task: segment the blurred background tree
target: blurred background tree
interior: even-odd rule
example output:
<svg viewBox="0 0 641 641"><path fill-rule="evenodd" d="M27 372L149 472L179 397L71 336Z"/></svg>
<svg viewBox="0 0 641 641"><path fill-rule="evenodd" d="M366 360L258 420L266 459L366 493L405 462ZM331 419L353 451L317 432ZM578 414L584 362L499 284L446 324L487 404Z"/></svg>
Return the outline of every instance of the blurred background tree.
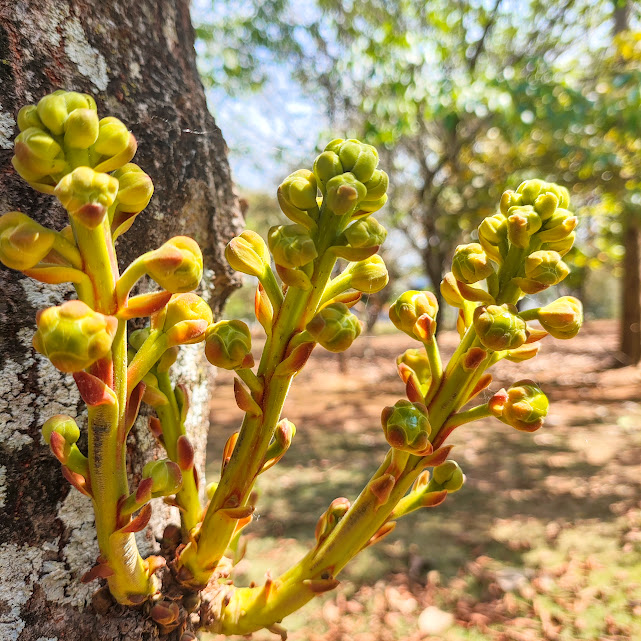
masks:
<svg viewBox="0 0 641 641"><path fill-rule="evenodd" d="M242 143L264 170L268 158L288 170L324 130L364 139L383 149L382 162L394 187L387 210L387 225L393 231L386 260L398 263L394 271L406 272L418 264L424 278L416 278L417 286L430 286L436 291L456 244L474 239L475 227L504 189L536 175L572 186L574 204L581 213L578 248L573 255L578 275L567 285L585 297L589 313L609 314L603 293L612 291L613 276L622 278L620 310L620 364L638 363L641 359L641 282L639 278L639 148L639 62L641 55L638 27L639 6L624 0L472 0L423 2L419 0L339 0L218 2L214 14L203 0L195 14L203 72L211 86L242 99L249 89L264 97L264 111L246 125L251 130L263 116L264 139ZM249 214L269 211L264 200L249 207ZM234 145L233 123L227 129Z"/></svg>

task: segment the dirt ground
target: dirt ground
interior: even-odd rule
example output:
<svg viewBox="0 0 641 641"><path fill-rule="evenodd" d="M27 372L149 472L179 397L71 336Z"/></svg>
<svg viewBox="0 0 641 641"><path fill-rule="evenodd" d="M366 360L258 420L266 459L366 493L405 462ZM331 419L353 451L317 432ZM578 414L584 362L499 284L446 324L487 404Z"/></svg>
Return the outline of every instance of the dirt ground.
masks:
<svg viewBox="0 0 641 641"><path fill-rule="evenodd" d="M577 339L566 341L544 340L540 355L522 364L504 362L497 365L492 391L521 378L535 378L550 398L551 408L545 427L533 434L520 433L493 419L461 427L450 440L457 445L450 456L459 462L466 475L466 485L438 508L416 512L402 519L391 537L360 555L341 575L340 588L283 621L296 641L575 641L641 641L641 368L609 369L616 342L614 322L588 322ZM256 520L246 529L247 555L236 567L236 582L262 581L267 570L276 575L302 556L312 541L316 520L335 496L355 498L388 449L380 425L380 409L403 397L404 388L395 370L395 356L414 344L407 336L396 334L360 337L345 362L319 348L294 383L284 413L298 428L291 450L277 466L260 477ZM223 442L239 425L241 413L234 405L230 373L221 371L212 405L208 479L216 481ZM458 336L448 332L438 339L445 355L453 351ZM272 634L260 632L254 639L274 638Z"/></svg>

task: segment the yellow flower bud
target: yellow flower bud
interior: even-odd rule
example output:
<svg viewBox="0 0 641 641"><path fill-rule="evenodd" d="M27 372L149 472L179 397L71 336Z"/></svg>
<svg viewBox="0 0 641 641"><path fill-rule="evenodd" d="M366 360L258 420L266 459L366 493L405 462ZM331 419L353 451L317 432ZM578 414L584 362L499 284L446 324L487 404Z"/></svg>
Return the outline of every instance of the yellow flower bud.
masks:
<svg viewBox="0 0 641 641"><path fill-rule="evenodd" d="M37 106L37 114L44 125L55 135L62 136L64 129L64 124L69 114L66 101L62 92L57 92L42 97Z"/></svg>
<svg viewBox="0 0 641 641"><path fill-rule="evenodd" d="M216 367L229 370L252 367L254 362L251 352L251 336L249 328L244 322L237 320L223 320L209 326L206 333L205 342L205 353L209 362Z"/></svg>
<svg viewBox="0 0 641 641"><path fill-rule="evenodd" d="M435 321L438 311L438 303L434 294L428 291L421 291L412 290L402 293L391 306L389 312L390 319L396 328L408 334L410 337L418 340L419 336L415 332L415 326L420 317L427 314L432 321Z"/></svg>
<svg viewBox="0 0 641 641"><path fill-rule="evenodd" d="M365 200L368 202L378 200L385 196L389 185L389 178L386 172L380 170L376 170L370 179L364 183L367 190L367 194Z"/></svg>
<svg viewBox="0 0 641 641"><path fill-rule="evenodd" d="M571 234L577 225L577 218L566 209L558 208L552 217L547 220L538 234L539 239L545 243L563 240Z"/></svg>
<svg viewBox="0 0 641 641"><path fill-rule="evenodd" d="M94 150L99 154L105 156L114 156L122 152L128 147L130 140L130 133L125 124L115 117L104 117L99 122L99 130L97 139L94 145Z"/></svg>
<svg viewBox="0 0 641 641"><path fill-rule="evenodd" d="M552 251L539 251L531 253L526 259L525 264L525 272L526 278L536 281L544 285L549 286L555 285L562 281L570 272L568 266L561 260L561 256L556 252Z"/></svg>
<svg viewBox="0 0 641 641"><path fill-rule="evenodd" d="M225 250L225 257L232 268L236 271L261 278L265 275L266 270L270 263L270 256L265 243L261 236L255 232L246 230L239 236L232 239L227 246Z"/></svg>
<svg viewBox="0 0 641 641"><path fill-rule="evenodd" d="M99 126L99 122L97 112L91 109L84 108L75 110L70 113L64 124L64 142L67 147L79 149L87 149L96 142L98 136Z"/></svg>
<svg viewBox="0 0 641 641"><path fill-rule="evenodd" d="M510 242L520 248L527 248L530 242L530 237L541 229L542 222L541 219L532 206L527 205L525 206L513 207L508 210L507 229L508 238Z"/></svg>
<svg viewBox="0 0 641 641"><path fill-rule="evenodd" d="M189 292L197 288L202 278L203 272L203 260L201 251L195 240L185 236L177 236L164 243L161 247L149 253L144 261L146 273L162 287L168 291L175 293Z"/></svg>
<svg viewBox="0 0 641 641"><path fill-rule="evenodd" d="M383 244L387 236L387 231L374 217L369 217L355 222L346 229L344 233L347 240L352 247L361 248L379 246Z"/></svg>
<svg viewBox="0 0 641 641"><path fill-rule="evenodd" d="M108 208L114 203L118 190L118 181L108 174L97 172L88 167L79 167L62 178L56 187L55 194L65 208L73 218L88 228L93 228L99 225L103 220Z"/></svg>
<svg viewBox="0 0 641 641"><path fill-rule="evenodd" d="M342 303L334 303L323 308L308 324L306 329L316 342L329 351L337 353L348 349L361 332L361 324L355 315L351 313L346 305Z"/></svg>
<svg viewBox="0 0 641 641"><path fill-rule="evenodd" d="M543 327L549 334L558 339L570 339L577 335L581 327L583 320L583 310L581 301L574 297L568 296L564 296L540 309L538 313L537 318Z"/></svg>
<svg viewBox="0 0 641 641"><path fill-rule="evenodd" d="M284 198L296 208L302 210L308 210L317 207L317 183L314 175L310 170L300 169L287 177L279 187L279 190Z"/></svg>
<svg viewBox="0 0 641 641"><path fill-rule="evenodd" d="M441 293L445 301L451 306L459 308L463 308L465 304L465 300L461 294L455 277L452 272L448 272L441 281L440 288Z"/></svg>
<svg viewBox="0 0 641 641"><path fill-rule="evenodd" d="M153 317L152 323L153 329L159 329L166 333L169 347L173 347L177 345L192 344L200 342L205 339L205 333L213 318L213 314L208 304L199 296L193 293L184 293L174 294L164 309L159 312Z"/></svg>
<svg viewBox="0 0 641 641"><path fill-rule="evenodd" d="M452 261L452 272L457 280L467 284L472 284L482 280L494 273L493 267L482 247L479 243L469 243L469 244L457 246Z"/></svg>
<svg viewBox="0 0 641 641"><path fill-rule="evenodd" d="M270 228L268 235L269 248L277 264L290 269L306 265L317 257L317 251L314 242L307 231L302 225L296 224L290 225L281 225Z"/></svg>
<svg viewBox="0 0 641 641"><path fill-rule="evenodd" d="M481 306L474 310L473 325L482 344L489 350L498 351L514 349L524 344L528 336L528 332L526 324L517 314L515 306L509 304Z"/></svg>
<svg viewBox="0 0 641 641"><path fill-rule="evenodd" d="M337 154L332 151L325 151L319 155L314 162L313 170L319 186L324 190L327 182L333 177L344 173L343 167Z"/></svg>
<svg viewBox="0 0 641 641"><path fill-rule="evenodd" d="M8 267L17 270L25 270L33 267L45 258L52 248L55 240L55 232L40 225L21 212L10 212L0 217L0 261Z"/></svg>
<svg viewBox="0 0 641 641"><path fill-rule="evenodd" d="M378 163L378 155L376 150L373 146L362 143L355 139L344 140L338 139L328 143L325 151L333 151L338 155L344 172L351 172L361 183L370 180Z"/></svg>
<svg viewBox="0 0 641 641"><path fill-rule="evenodd" d="M369 258L355 263L348 269L351 279L350 283L353 288L367 294L372 294L380 291L386 286L389 281L389 276L383 259L379 255L374 255Z"/></svg>
<svg viewBox="0 0 641 641"><path fill-rule="evenodd" d="M72 445L77 442L80 436L80 431L74 419L70 416L61 414L53 416L46 421L42 427L42 435L47 445L50 445L51 435L54 432L59 433L64 439L68 445Z"/></svg>
<svg viewBox="0 0 641 641"><path fill-rule="evenodd" d="M46 309L37 314L37 329L33 339L33 345L37 351L50 359L53 365L63 372L76 372L86 369L96 361L108 355L118 326L117 319L94 311L81 301L71 300L60 306Z"/></svg>
<svg viewBox="0 0 641 641"><path fill-rule="evenodd" d="M328 180L326 187L326 191L325 202L330 211L337 215L343 215L356 209L366 196L367 192L365 185L361 182L351 173L345 173Z"/></svg>
<svg viewBox="0 0 641 641"><path fill-rule="evenodd" d="M118 180L117 205L118 210L127 213L139 213L147 206L154 192L154 187L151 178L137 165L133 163L128 163L119 169L113 172L112 176Z"/></svg>
<svg viewBox="0 0 641 641"><path fill-rule="evenodd" d="M424 385L431 380L431 370L428 358L424 349L411 348L407 350L402 354L397 357L396 361L397 365L403 364L410 368L416 375L420 383Z"/></svg>
<svg viewBox="0 0 641 641"><path fill-rule="evenodd" d="M523 380L513 384L507 391L503 390L495 395L488 405L492 414L505 423L521 431L533 432L541 427L548 411L549 403L547 398L538 386L531 380Z"/></svg>
<svg viewBox="0 0 641 641"><path fill-rule="evenodd" d="M548 193L555 196L560 207L567 208L570 202L569 193L567 189L554 183L551 183L536 179L524 181L517 189L517 193L521 195L522 204L527 205L535 205L539 197Z"/></svg>
<svg viewBox="0 0 641 641"><path fill-rule="evenodd" d="M61 172L64 168L66 163L63 150L53 137L43 130L32 127L23 131L16 137L14 149L15 154L14 163L15 168L26 181L33 181L41 177Z"/></svg>
<svg viewBox="0 0 641 641"><path fill-rule="evenodd" d="M37 112L37 105L26 105L21 108L18 113L17 122L20 131L24 131L29 128L44 129L44 125L40 119Z"/></svg>

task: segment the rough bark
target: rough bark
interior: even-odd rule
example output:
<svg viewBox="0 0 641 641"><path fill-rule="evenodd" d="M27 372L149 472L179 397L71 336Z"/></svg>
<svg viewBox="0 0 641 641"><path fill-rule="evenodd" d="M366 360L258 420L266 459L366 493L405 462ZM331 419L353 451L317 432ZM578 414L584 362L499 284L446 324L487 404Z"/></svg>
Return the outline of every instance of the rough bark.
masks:
<svg viewBox="0 0 641 641"><path fill-rule="evenodd" d="M66 218L52 197L36 193L15 174L10 163L18 109L57 88L93 93L101 115L114 115L126 122L140 143L135 161L153 178L156 190L150 207L138 217L131 231L117 245L122 263L180 233L194 237L205 251L207 294L217 312L234 283L221 251L229 238L237 232L241 219L231 181L222 134L209 114L195 64L194 39L187 0L0 0L0 213L20 209L42 223L60 230ZM98 616L90 607L91 596L99 584L80 585L79 577L94 564L97 553L90 502L63 481L58 464L40 438L40 426L50 415L63 412L80 416L82 409L72 379L59 373L30 348L36 310L59 302L70 293L65 287L50 288L0 266L0 508L4 512L0 521L0 637L3 641L124 640L138 641L158 638L157 628L140 611L112 609L106 616ZM191 349L180 373L196 386L190 433L203 458L206 433L207 371ZM154 446L142 425L132 436L133 473ZM139 538L143 553L152 552L159 525L148 530ZM165 517L160 506L154 512Z"/></svg>

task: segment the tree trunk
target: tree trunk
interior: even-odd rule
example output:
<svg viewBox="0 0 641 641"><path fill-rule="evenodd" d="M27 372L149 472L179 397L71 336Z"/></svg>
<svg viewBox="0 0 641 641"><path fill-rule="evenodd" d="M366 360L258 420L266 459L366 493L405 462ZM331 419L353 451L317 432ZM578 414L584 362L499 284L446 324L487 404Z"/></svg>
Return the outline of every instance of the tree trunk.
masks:
<svg viewBox="0 0 641 641"><path fill-rule="evenodd" d="M13 171L10 163L18 109L59 88L90 93L96 97L100 114L120 117L135 134L140 148L134 160L153 178L156 191L149 208L138 217L131 231L117 244L122 264L178 234L191 235L202 246L206 264L206 292L216 313L235 283L223 255L224 244L236 233L242 220L232 185L224 140L208 111L195 63L194 36L186 0L0 0L0 213L18 209L56 230L65 226L65 214L52 197L35 192ZM90 502L61 478L61 467L42 440L39 427L55 413L81 414L82 407L71 377L58 372L31 348L37 310L60 302L71 290L39 284L0 266L0 369L0 507L5 511L0 522L0 639L7 641L147 640L159 638L158 630L142 610L112 608L105 617L97 615L89 605L98 583L80 584L79 577L96 562L97 550ZM202 467L207 428L207 370L196 355L202 350L191 349L179 374L196 387L189 436L197 447ZM132 473L154 454L152 441L143 425L131 432ZM161 526L158 520L138 538L143 556L153 552ZM161 506L153 505L156 516L168 517Z"/></svg>
<svg viewBox="0 0 641 641"><path fill-rule="evenodd" d="M620 351L622 355L622 365L638 364L641 360L641 235L638 222L628 213L624 231L623 243L625 251L623 267L621 313L620 340Z"/></svg>

